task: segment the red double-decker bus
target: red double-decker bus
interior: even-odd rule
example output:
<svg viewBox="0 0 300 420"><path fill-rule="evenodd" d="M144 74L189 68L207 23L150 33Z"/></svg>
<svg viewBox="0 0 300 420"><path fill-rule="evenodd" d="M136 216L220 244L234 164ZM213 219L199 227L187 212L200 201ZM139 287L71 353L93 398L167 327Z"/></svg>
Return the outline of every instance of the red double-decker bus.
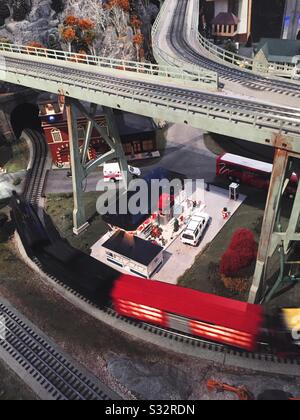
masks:
<svg viewBox="0 0 300 420"><path fill-rule="evenodd" d="M217 176L225 177L231 181L236 182L240 184L244 184L258 188L268 190L270 182L273 166L272 164L228 153L226 153L221 155L217 158L216 171ZM293 173L286 191L290 194L295 194L298 186L298 176L294 173Z"/></svg>

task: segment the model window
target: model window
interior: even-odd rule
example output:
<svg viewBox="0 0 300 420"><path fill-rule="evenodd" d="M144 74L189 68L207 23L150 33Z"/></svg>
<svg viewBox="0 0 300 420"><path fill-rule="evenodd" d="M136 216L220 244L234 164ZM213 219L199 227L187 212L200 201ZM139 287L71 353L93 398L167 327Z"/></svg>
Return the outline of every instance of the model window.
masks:
<svg viewBox="0 0 300 420"><path fill-rule="evenodd" d="M51 130L52 140L57 143L62 142L63 142L63 137L62 139L61 131L57 129L53 129Z"/></svg>
<svg viewBox="0 0 300 420"><path fill-rule="evenodd" d="M79 140L83 140L85 139L85 135L86 135L84 127L78 127L78 138Z"/></svg>
<svg viewBox="0 0 300 420"><path fill-rule="evenodd" d="M125 154L132 154L132 147L131 143L127 143L123 145Z"/></svg>
<svg viewBox="0 0 300 420"><path fill-rule="evenodd" d="M142 151L141 144L138 142L134 142L134 152L137 153L141 153Z"/></svg>
<svg viewBox="0 0 300 420"><path fill-rule="evenodd" d="M194 238L192 235L187 234L183 234L183 238L188 240L192 240L193 242Z"/></svg>
<svg viewBox="0 0 300 420"><path fill-rule="evenodd" d="M148 141L144 141L143 144L143 150L146 152L152 151L153 149L153 141L151 140L146 140Z"/></svg>

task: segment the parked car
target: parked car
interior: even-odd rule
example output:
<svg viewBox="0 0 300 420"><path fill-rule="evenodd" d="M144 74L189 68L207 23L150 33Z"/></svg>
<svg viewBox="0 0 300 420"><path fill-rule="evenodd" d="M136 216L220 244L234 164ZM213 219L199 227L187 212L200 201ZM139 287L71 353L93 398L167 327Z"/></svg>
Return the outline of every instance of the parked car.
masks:
<svg viewBox="0 0 300 420"><path fill-rule="evenodd" d="M189 222L186 228L182 234L181 237L181 241L186 244L194 246L198 245L210 221L210 215L204 212L198 212L194 213Z"/></svg>
<svg viewBox="0 0 300 420"><path fill-rule="evenodd" d="M110 163L104 164L103 173L104 171L104 181L107 182L114 181L114 182L123 180L122 179L122 174L119 163L117 162L113 162L115 163ZM130 173L133 177L140 177L141 175L141 170L138 168L128 165L128 169Z"/></svg>

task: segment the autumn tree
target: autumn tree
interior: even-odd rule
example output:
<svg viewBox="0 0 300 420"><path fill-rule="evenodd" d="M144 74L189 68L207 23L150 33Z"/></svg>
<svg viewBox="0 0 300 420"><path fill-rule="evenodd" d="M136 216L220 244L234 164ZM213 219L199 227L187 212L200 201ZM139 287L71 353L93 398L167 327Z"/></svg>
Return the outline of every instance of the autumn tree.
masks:
<svg viewBox="0 0 300 420"><path fill-rule="evenodd" d="M62 39L66 44L67 42L69 52L72 52L72 43L75 41L76 37L76 32L74 28L70 26L65 26L67 27L63 27L61 34Z"/></svg>
<svg viewBox="0 0 300 420"><path fill-rule="evenodd" d="M83 50L88 54L90 49L95 55L94 42L97 36L96 30L96 26L95 22L90 19L79 18L72 15L70 15L65 18L61 31L61 36L62 40L68 44L69 50L71 53L73 44L76 48L76 51Z"/></svg>
<svg viewBox="0 0 300 420"><path fill-rule="evenodd" d="M116 30L118 36L121 36L125 31L127 27L128 19L128 14L130 9L130 5L129 0L111 0L107 3L106 8L109 10L110 14L109 13L111 23L112 23Z"/></svg>
<svg viewBox="0 0 300 420"><path fill-rule="evenodd" d="M133 42L136 48L137 56L137 61L140 61L140 51L141 47L143 44L144 40L144 36L142 34L138 34L133 37Z"/></svg>
<svg viewBox="0 0 300 420"><path fill-rule="evenodd" d="M109 21L109 12L106 6L106 0L88 0L80 11L76 7L77 15L80 19L84 19L88 18L92 19L95 23L95 28L97 36L104 32L106 28ZM74 9L78 4L78 0L68 0L67 5L66 15L73 15Z"/></svg>
<svg viewBox="0 0 300 420"><path fill-rule="evenodd" d="M249 268L256 258L257 254L257 245L252 231L243 228L236 231L227 250L222 257L220 267L220 272L223 283L228 290L242 293L248 290L248 279L245 275L245 269Z"/></svg>
<svg viewBox="0 0 300 420"><path fill-rule="evenodd" d="M93 55L97 54L95 52L94 43L97 37L96 29L96 25L92 20L88 19L80 19L78 23L78 26L80 30L81 40L82 38L83 43L90 47Z"/></svg>
<svg viewBox="0 0 300 420"><path fill-rule="evenodd" d="M133 27L134 31L134 33L136 36L139 32L142 25L142 23L139 18L135 15L133 15L130 22L132 27Z"/></svg>

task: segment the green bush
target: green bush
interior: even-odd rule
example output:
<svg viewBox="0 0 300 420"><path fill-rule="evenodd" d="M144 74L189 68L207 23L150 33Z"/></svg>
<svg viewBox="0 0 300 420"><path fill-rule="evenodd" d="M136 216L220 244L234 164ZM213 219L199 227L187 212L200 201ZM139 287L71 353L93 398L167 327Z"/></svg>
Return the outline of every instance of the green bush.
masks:
<svg viewBox="0 0 300 420"><path fill-rule="evenodd" d="M22 181L20 177L16 178L13 182L13 185L16 186L20 185Z"/></svg>

